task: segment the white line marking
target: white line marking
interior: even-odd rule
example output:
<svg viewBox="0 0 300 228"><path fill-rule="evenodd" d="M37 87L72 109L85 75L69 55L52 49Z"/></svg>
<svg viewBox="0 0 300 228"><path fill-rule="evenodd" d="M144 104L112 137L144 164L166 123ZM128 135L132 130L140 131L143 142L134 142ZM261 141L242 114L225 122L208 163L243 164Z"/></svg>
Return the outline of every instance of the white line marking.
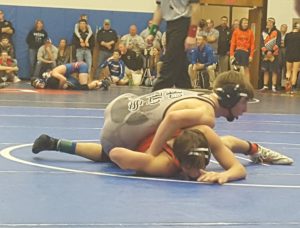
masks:
<svg viewBox="0 0 300 228"><path fill-rule="evenodd" d="M249 226L266 225L271 226L271 225L284 227L282 226L292 225L297 226L295 225L300 225L300 222L294 221L296 222L209 222L211 223L205 222L184 223L177 222L179 223L158 223L160 222L154 223L156 222L150 223L101 223L87 224L89 223L83 224L60 224L62 223L51 224L47 223L43 224L0 224L0 227L35 227L57 227L61 226L70 227L105 227L163 227L161 226L168 227L172 227L176 226L176 227L180 226L184 227L215 226L244 226L248 225Z"/></svg>
<svg viewBox="0 0 300 228"><path fill-rule="evenodd" d="M102 176L112 177L126 179L130 179L147 181L170 182L177 183L196 184L200 184L211 185L208 183L198 182L194 181L190 181L170 179L154 178L147 177L129 176L125 176L116 174L112 174L99 172L86 171L66 168L59 167L39 164L23 160L15 157L11 155L11 152L17 149L25 147L32 146L32 144L21 144L23 145L19 145L6 148L0 151L1 156L9 160L28 165L33 166L50 169L62 171L67 172L71 172L75 173L95 175ZM242 187L252 187L267 188L290 189L300 189L300 186L296 185L273 185L253 184L249 184L229 183L223 184L227 186Z"/></svg>
<svg viewBox="0 0 300 228"><path fill-rule="evenodd" d="M77 127L79 128L73 127L56 127L50 126L52 127L42 126L24 126L16 125L14 126L10 125L8 126L4 125L0 125L0 128L18 128L29 129L27 128L32 129L57 129L74 130L100 130L103 128L87 128L81 127L83 128Z"/></svg>
<svg viewBox="0 0 300 228"><path fill-rule="evenodd" d="M0 108L4 108L7 109L5 108L14 109L27 109L25 108L30 109L51 109L58 110L56 109L65 110L79 110L77 109L84 110L104 110L102 111L106 110L102 108L97 109L99 108L75 108L59 107L44 107L28 106L0 106Z"/></svg>
<svg viewBox="0 0 300 228"><path fill-rule="evenodd" d="M64 101L58 102L60 101L53 102L55 101L47 101L47 104L82 104L86 105L89 104L93 104L100 105L98 104L104 105L108 105L108 103L104 103L98 102L100 103L92 102L73 102L69 101L69 102ZM37 101L29 100L31 101L23 100L0 100L0 102L17 102L28 103L32 104L33 103L40 103L45 104L45 101Z"/></svg>
<svg viewBox="0 0 300 228"><path fill-rule="evenodd" d="M236 157L242 160L249 161L247 162L252 162L250 159L242 157L235 155ZM259 164L265 166L271 166L269 164L261 163Z"/></svg>
<svg viewBox="0 0 300 228"><path fill-rule="evenodd" d="M18 117L31 118L80 118L97 119L102 119L105 117L101 116L92 116L84 115L80 116L64 115L11 115L9 114L5 115L1 115L0 113L0 117L16 117L20 118Z"/></svg>

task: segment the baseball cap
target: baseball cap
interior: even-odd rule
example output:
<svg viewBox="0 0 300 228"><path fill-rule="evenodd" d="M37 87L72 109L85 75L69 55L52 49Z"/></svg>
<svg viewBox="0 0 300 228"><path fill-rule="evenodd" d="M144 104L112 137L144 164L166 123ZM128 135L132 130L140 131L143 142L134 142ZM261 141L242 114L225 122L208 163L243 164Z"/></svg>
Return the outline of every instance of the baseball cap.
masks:
<svg viewBox="0 0 300 228"><path fill-rule="evenodd" d="M48 37L45 41L45 43L52 43L52 40L49 38Z"/></svg>
<svg viewBox="0 0 300 228"><path fill-rule="evenodd" d="M111 21L109 19L105 19L103 23L106 24L111 24Z"/></svg>

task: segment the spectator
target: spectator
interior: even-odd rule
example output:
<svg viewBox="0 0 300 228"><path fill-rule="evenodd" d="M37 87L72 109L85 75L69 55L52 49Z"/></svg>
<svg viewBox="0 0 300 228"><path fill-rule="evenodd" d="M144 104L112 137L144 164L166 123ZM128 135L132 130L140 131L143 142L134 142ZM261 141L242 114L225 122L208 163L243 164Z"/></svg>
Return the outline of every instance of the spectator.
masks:
<svg viewBox="0 0 300 228"><path fill-rule="evenodd" d="M240 21L238 19L234 19L234 20L231 26L231 31L233 34L234 30L239 28Z"/></svg>
<svg viewBox="0 0 300 228"><path fill-rule="evenodd" d="M13 45L11 44L8 37L6 36L2 36L2 38L0 40L0 53L3 53L1 52L6 51L8 53L8 57L11 59L15 59L15 54Z"/></svg>
<svg viewBox="0 0 300 228"><path fill-rule="evenodd" d="M279 49L281 42L280 32L276 29L275 23L275 19L273 18L268 18L267 21L266 29L262 31L261 39L262 49L261 47L262 55L262 62L261 67L264 74L263 79L263 87L260 91L264 91L268 90L269 80L269 74L271 74L272 80L272 90L273 92L277 92L276 88L278 75L278 61Z"/></svg>
<svg viewBox="0 0 300 228"><path fill-rule="evenodd" d="M288 92L295 93L296 89L297 77L299 71L300 63L300 51L299 53L300 47L300 37L299 24L295 23L293 27L293 28L292 32L286 34L285 38L286 56L286 65L287 71L286 76L287 80L289 80L292 86L291 91Z"/></svg>
<svg viewBox="0 0 300 228"><path fill-rule="evenodd" d="M212 47L208 44L207 43L207 37L203 35L201 35L197 37L197 48L193 49L190 50L190 59L191 63L189 66L189 70L188 70L191 81L194 88L198 86L197 83L197 75L199 71L207 71L207 72L209 76L210 87L212 87L213 82L215 78L215 74L214 70L216 69L216 61L214 56Z"/></svg>
<svg viewBox="0 0 300 228"><path fill-rule="evenodd" d="M217 53L219 57L219 72L221 73L229 70L229 56L230 44L231 34L231 30L228 25L228 17L224 16L222 16L221 19L221 24L215 28L219 31L218 48L218 49Z"/></svg>
<svg viewBox="0 0 300 228"><path fill-rule="evenodd" d="M78 62L83 61L87 63L88 67L88 72L90 72L92 63L92 55L91 50L94 46L94 39L93 35L89 40L88 37L90 33L89 28L87 24L87 21L83 19L82 18L79 22L79 33L81 38L77 38L79 37L74 32L73 39L73 43L75 47L76 51L76 58Z"/></svg>
<svg viewBox="0 0 300 228"><path fill-rule="evenodd" d="M142 69L143 65L143 63L141 57L136 54L133 50L127 48L126 44L122 42L120 42L118 46L118 48L121 54L121 58L123 61L126 67L125 72L128 70L137 71Z"/></svg>
<svg viewBox="0 0 300 228"><path fill-rule="evenodd" d="M208 25L198 32L197 36L206 36L208 44L210 44L213 49L215 55L217 56L218 47L219 31L214 28L214 21L210 19L207 19L206 22L207 24L205 25Z"/></svg>
<svg viewBox="0 0 300 228"><path fill-rule="evenodd" d="M137 29L136 25L131 25L129 29L129 34L124 35L121 39L121 41L123 41L128 49L133 50L137 55L141 55L143 51L146 47L146 46L145 42L143 38L137 34Z"/></svg>
<svg viewBox="0 0 300 228"><path fill-rule="evenodd" d="M147 38L150 34L150 30L153 23L152 19L151 21L150 19L148 22L148 27L141 32L140 35L144 40L147 48L156 47L154 48L159 49L161 48L161 45L162 33L159 31L158 30L156 34L153 41L148 42Z"/></svg>
<svg viewBox="0 0 300 228"><path fill-rule="evenodd" d="M128 80L129 81L127 77L123 77L125 76L125 65L123 61L122 59L121 61L121 53L119 50L115 50L113 53L113 55L104 62L100 67L102 68L107 67L109 72L109 78L111 79L112 83L119 85L124 85L128 84Z"/></svg>
<svg viewBox="0 0 300 228"><path fill-rule="evenodd" d="M12 82L18 82L21 80L17 77L17 73L19 69L17 65L15 63L11 58L9 58L7 51L3 51L1 52L0 65L0 82L7 82L5 81Z"/></svg>
<svg viewBox="0 0 300 228"><path fill-rule="evenodd" d="M282 87L286 84L282 82L285 80L286 74L286 53L285 42L285 38L287 31L288 27L286 24L282 24L280 27L281 38L281 42L280 46L278 60L279 58L279 83Z"/></svg>
<svg viewBox="0 0 300 228"><path fill-rule="evenodd" d="M230 47L230 62L238 65L241 66L244 71L244 75L246 76L248 80L250 80L249 65L252 62L254 54L255 46L254 34L252 30L248 28L248 19L246 18L242 18L239 24L239 28L235 29L232 35Z"/></svg>
<svg viewBox="0 0 300 228"><path fill-rule="evenodd" d="M44 23L42 20L38 19L34 21L36 22L35 23L34 28L28 33L26 38L26 42L28 46L29 57L30 69L30 75L33 75L37 59L37 53L40 47L44 44L46 39L48 38L48 34L47 33L44 29Z"/></svg>
<svg viewBox="0 0 300 228"><path fill-rule="evenodd" d="M65 38L61 38L58 47L58 53L56 61L56 64L57 66L62 65L68 63L70 63L70 55L71 57L70 49L68 45L67 40Z"/></svg>
<svg viewBox="0 0 300 228"><path fill-rule="evenodd" d="M111 56L115 48L115 46L118 40L118 36L116 31L115 30L111 28L111 23L109 19L105 19L103 22L103 26L97 33L97 42L99 47L99 51L97 67L96 74L95 72L96 77L99 77L100 72L101 68L100 67L104 62L105 60Z"/></svg>
<svg viewBox="0 0 300 228"><path fill-rule="evenodd" d="M79 39L80 43L85 43L85 46L88 46L89 44L89 40L92 36L93 34L91 26L88 23L88 16L85 14L81 14L79 19L78 23L75 24L74 31L75 36ZM79 25L81 20L85 20L86 21L88 34L84 37L82 37L82 34L80 32L80 27Z"/></svg>
<svg viewBox="0 0 300 228"><path fill-rule="evenodd" d="M15 30L13 27L12 23L9 21L5 20L5 16L3 11L1 9L0 12L0 40L2 36L5 35L9 38L10 43L13 45L12 36L14 34Z"/></svg>
<svg viewBox="0 0 300 228"><path fill-rule="evenodd" d="M58 52L57 48L53 45L51 39L47 38L49 39L45 40L45 44L39 48L37 55L37 62L34 73L34 77L39 78L41 74L42 71L46 71L49 69L53 69L56 65L56 61Z"/></svg>

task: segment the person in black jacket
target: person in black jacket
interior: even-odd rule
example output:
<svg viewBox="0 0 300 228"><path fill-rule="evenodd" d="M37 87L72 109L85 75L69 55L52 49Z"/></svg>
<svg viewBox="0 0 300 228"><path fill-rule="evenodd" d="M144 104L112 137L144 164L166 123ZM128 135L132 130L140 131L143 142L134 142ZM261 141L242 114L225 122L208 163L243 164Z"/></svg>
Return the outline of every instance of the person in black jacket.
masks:
<svg viewBox="0 0 300 228"><path fill-rule="evenodd" d="M36 22L35 23L34 28L29 32L26 38L26 42L28 45L29 58L30 68L30 75L33 75L34 70L37 60L37 54L38 50L45 42L48 37L48 33L44 30L44 23L42 20L38 19L34 21Z"/></svg>
<svg viewBox="0 0 300 228"><path fill-rule="evenodd" d="M79 19L79 32L81 39L78 38L74 32L73 39L73 44L76 50L76 57L77 61L83 61L87 63L88 67L88 72L90 72L92 64L92 50L94 46L94 36L91 36L89 39L88 38L89 32L90 32L88 26L87 22L85 19L81 19L80 21ZM87 40L88 39L88 43L87 41L86 43Z"/></svg>

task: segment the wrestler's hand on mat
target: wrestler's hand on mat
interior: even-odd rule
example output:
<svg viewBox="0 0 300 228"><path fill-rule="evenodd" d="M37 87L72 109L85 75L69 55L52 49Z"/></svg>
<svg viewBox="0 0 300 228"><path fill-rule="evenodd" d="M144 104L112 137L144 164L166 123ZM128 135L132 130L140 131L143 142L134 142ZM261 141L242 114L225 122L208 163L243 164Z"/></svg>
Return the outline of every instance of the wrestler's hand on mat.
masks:
<svg viewBox="0 0 300 228"><path fill-rule="evenodd" d="M196 38L192 37L188 37L190 36L186 37L185 42L185 48L186 50L191 49L196 47Z"/></svg>
<svg viewBox="0 0 300 228"><path fill-rule="evenodd" d="M197 180L197 181L202 182L206 182L215 183L215 182L220 184L224 184L224 183L228 182L228 177L225 173L213 172L209 172L201 169L200 172L201 175L200 176Z"/></svg>

